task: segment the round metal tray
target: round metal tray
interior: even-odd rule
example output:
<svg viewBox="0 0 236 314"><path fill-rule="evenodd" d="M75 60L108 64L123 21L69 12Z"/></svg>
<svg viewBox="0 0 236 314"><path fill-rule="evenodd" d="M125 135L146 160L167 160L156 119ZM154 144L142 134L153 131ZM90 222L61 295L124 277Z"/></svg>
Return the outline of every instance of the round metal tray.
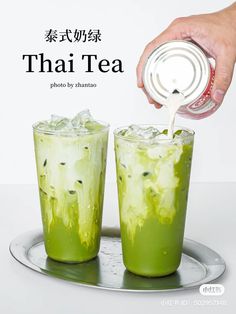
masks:
<svg viewBox="0 0 236 314"><path fill-rule="evenodd" d="M183 251L181 263L177 271L173 274L165 277L153 278L148 278L135 275L126 270L122 261L121 244L119 230L111 228L104 228L102 234L101 245L98 257L88 262L77 264L67 264L54 261L47 257L44 247L43 236L42 231L31 231L19 236L10 243L10 252L15 259L24 265L42 274L70 281L82 286L87 286L97 288L122 291L143 292L156 292L181 290L196 287L210 282L216 279L224 273L226 265L223 259L215 252L209 248L197 242L187 239L184 240Z"/></svg>

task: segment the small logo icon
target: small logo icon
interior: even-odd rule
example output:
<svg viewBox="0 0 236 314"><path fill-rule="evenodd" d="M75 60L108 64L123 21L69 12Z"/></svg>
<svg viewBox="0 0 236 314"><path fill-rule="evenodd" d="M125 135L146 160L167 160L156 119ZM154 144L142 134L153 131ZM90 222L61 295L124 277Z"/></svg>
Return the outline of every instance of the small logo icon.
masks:
<svg viewBox="0 0 236 314"><path fill-rule="evenodd" d="M200 286L199 291L202 294L200 295L209 296L220 296L224 294L225 289L223 285L219 284L204 284Z"/></svg>

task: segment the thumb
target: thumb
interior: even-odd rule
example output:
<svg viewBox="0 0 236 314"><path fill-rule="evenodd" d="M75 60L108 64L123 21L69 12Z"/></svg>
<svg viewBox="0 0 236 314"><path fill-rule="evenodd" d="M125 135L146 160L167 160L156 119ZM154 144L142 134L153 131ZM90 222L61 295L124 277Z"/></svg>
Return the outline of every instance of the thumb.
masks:
<svg viewBox="0 0 236 314"><path fill-rule="evenodd" d="M212 99L218 104L221 104L226 93L230 85L232 79L234 67L235 62L233 57L228 56L224 55L226 56L219 56L216 60L216 65L215 78L213 87L211 95Z"/></svg>

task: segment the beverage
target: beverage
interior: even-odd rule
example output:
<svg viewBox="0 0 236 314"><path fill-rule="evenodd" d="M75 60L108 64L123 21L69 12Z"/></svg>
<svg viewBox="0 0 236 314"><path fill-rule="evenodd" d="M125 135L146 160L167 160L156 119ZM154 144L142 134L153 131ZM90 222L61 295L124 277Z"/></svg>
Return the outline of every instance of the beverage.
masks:
<svg viewBox="0 0 236 314"><path fill-rule="evenodd" d="M123 260L127 269L136 274L150 277L167 275L173 273L178 268L181 258L188 193L194 134L191 130L176 128L172 140L167 135L167 130L157 126L131 126L115 130L115 146L120 219Z"/></svg>
<svg viewBox="0 0 236 314"><path fill-rule="evenodd" d="M169 113L168 132L168 138L171 139L173 138L173 134L175 118L177 112L182 105L183 104L184 98L183 94L176 91L171 94L170 94L166 100L165 105L167 108Z"/></svg>
<svg viewBox="0 0 236 314"><path fill-rule="evenodd" d="M55 116L50 120L37 123L33 126L34 134L35 151L42 218L44 234L45 249L49 257L55 260L65 262L81 262L89 260L93 258L97 255L99 249L101 228L106 161L106 157L108 134L108 125L100 123L92 119L89 111L83 111L72 120Z"/></svg>
<svg viewBox="0 0 236 314"><path fill-rule="evenodd" d="M146 91L155 101L165 106L168 97L175 92L181 93L184 97L182 105L178 109L177 113L186 118L195 119L199 119L207 117L217 110L220 105L215 103L211 99L211 92L214 80L214 68L210 60L198 45L188 41L176 40L162 44L154 50L148 58L143 71L143 80Z"/></svg>

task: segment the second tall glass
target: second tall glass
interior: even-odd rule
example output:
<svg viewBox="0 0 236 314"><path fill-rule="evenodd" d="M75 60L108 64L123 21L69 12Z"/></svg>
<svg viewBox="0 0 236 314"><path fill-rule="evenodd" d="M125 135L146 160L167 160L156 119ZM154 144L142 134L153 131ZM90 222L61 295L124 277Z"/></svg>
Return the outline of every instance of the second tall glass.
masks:
<svg viewBox="0 0 236 314"><path fill-rule="evenodd" d="M185 221L193 144L194 132L186 129L176 129L174 140L170 140L165 136L166 130L161 126L137 126L133 127L126 127L115 130L115 145L120 218L122 247L124 264L128 270L136 274L150 277L167 275L173 273L178 268L181 258Z"/></svg>

